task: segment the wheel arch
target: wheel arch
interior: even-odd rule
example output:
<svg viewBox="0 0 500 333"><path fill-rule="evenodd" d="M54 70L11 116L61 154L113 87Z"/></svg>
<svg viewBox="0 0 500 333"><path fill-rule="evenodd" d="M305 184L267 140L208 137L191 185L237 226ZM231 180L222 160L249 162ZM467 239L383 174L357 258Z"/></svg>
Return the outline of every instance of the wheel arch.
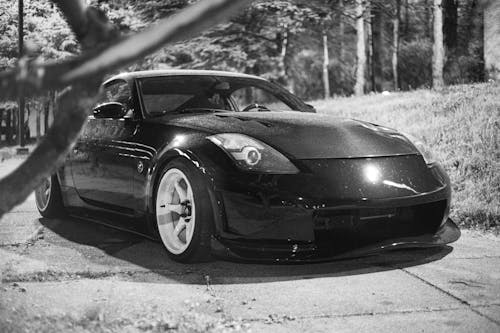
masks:
<svg viewBox="0 0 500 333"><path fill-rule="evenodd" d="M148 226L151 231L155 231L155 215L154 217L155 209L155 197L159 180L165 167L172 161L176 159L182 159L194 167L205 176L205 180L207 180L208 190L210 192L212 191L212 187L210 183L210 177L207 172L205 164L201 158L196 153L189 149L178 148L174 148L164 152L153 164L148 178L145 198L146 202L145 201L146 212L149 221Z"/></svg>
<svg viewBox="0 0 500 333"><path fill-rule="evenodd" d="M150 180L148 181L147 196L147 203L148 211L151 212L151 209L154 205L154 197L156 190L158 181L162 171L166 166L169 163L173 160L179 158L184 159L195 167L201 172L204 173L204 169L200 160L193 152L187 149L175 148L165 152L162 156L158 158L156 162L154 162L151 168Z"/></svg>

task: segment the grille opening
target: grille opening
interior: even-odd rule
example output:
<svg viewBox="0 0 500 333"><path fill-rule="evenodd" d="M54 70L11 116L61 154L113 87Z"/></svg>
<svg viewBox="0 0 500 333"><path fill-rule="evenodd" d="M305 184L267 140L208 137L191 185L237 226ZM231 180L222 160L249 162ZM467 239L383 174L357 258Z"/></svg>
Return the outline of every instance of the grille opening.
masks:
<svg viewBox="0 0 500 333"><path fill-rule="evenodd" d="M406 207L388 208L367 208L347 210L316 210L313 214L315 242L321 252L336 253L380 242L385 240L405 237L409 237L436 233L442 221L446 207L446 200L431 203Z"/></svg>

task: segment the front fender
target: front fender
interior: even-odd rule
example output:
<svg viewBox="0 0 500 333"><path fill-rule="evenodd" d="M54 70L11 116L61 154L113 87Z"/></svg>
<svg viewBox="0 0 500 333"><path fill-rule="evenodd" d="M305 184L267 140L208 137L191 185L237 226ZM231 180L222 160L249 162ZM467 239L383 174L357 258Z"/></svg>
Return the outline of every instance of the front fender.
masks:
<svg viewBox="0 0 500 333"><path fill-rule="evenodd" d="M174 147L171 145L167 145L158 151L157 155L152 159L150 167L148 171L146 185L144 189L144 201L142 204L145 210L151 231L154 233L156 229L155 222L155 201L156 187L163 170L169 162L177 158L181 158L194 166L198 171L204 175L207 190L212 205L216 234L219 234L224 228L225 220L222 196L216 191L217 185L222 180L216 176L221 174L220 169L231 169L235 168L225 153L212 143L205 139L207 135L193 135L186 138L183 146Z"/></svg>
<svg viewBox="0 0 500 333"><path fill-rule="evenodd" d="M183 158L197 168L201 172L205 174L206 172L203 164L196 154L188 149L174 148L158 154L158 158L153 160L148 174L147 185L145 189L145 196L146 201L144 204L148 213L154 213L154 201L156 189L156 185L158 181L162 171L167 164L174 159L179 158Z"/></svg>

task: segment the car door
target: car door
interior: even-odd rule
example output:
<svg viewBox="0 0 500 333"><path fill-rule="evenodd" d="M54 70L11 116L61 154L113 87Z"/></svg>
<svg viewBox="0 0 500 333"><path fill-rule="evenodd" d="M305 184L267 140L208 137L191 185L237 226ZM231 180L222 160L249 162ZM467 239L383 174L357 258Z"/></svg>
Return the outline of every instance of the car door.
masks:
<svg viewBox="0 0 500 333"><path fill-rule="evenodd" d="M137 159L133 153L134 149L131 144L138 122L134 113L134 105L130 85L125 80L115 80L106 84L100 103L117 102L123 104L127 111L124 116L116 119L112 118L102 118L95 116L89 116L88 121L79 141L75 145L71 164L72 174L76 190L81 198L88 203L124 213L133 213L134 201L132 179L137 166Z"/></svg>

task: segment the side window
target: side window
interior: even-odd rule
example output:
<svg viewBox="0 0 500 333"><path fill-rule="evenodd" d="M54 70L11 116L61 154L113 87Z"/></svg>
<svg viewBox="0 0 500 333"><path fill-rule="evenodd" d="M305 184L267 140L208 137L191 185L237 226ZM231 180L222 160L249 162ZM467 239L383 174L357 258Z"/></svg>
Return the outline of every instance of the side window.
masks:
<svg viewBox="0 0 500 333"><path fill-rule="evenodd" d="M124 118L134 118L134 112L133 107L131 103L131 92L129 86L127 82L122 80L116 80L109 83L105 86L101 88L102 90L101 96L95 106L95 107L105 103L114 102L118 102L124 105L128 111L124 116Z"/></svg>
<svg viewBox="0 0 500 333"><path fill-rule="evenodd" d="M130 107L129 101L131 94L129 87L127 82L120 80L114 81L106 85L103 89L103 94L98 104L101 104L109 102L118 102Z"/></svg>

